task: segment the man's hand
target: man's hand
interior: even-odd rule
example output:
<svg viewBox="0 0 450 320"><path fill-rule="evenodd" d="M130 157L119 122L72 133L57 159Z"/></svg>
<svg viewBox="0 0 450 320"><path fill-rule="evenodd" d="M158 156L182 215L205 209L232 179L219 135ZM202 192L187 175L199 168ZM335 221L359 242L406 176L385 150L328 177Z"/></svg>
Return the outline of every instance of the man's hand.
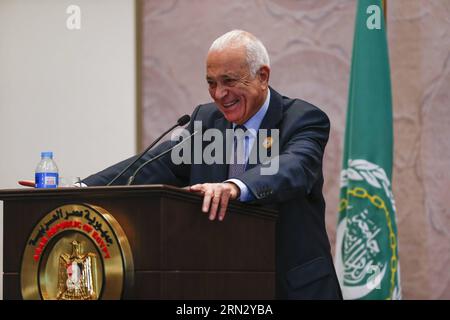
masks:
<svg viewBox="0 0 450 320"><path fill-rule="evenodd" d="M202 208L202 212L207 213L209 212L209 220L215 220L220 205L220 208L218 214L218 218L221 222L223 220L225 215L229 200L231 199L233 200L238 198L240 193L239 187L233 183L229 182L223 183L211 183L197 184L189 187L189 191L193 192L200 193L204 196Z"/></svg>

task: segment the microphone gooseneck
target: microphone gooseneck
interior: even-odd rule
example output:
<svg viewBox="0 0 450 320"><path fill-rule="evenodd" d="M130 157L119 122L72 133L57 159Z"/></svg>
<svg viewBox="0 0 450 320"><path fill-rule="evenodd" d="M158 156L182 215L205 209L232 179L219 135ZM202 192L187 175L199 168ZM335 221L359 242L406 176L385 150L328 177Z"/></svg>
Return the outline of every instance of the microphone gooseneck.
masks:
<svg viewBox="0 0 450 320"><path fill-rule="evenodd" d="M183 126L189 122L190 121L190 117L189 115L185 115L181 117L180 117L177 122L178 126Z"/></svg>
<svg viewBox="0 0 450 320"><path fill-rule="evenodd" d="M191 139L194 135L198 133L198 131L196 131L172 147L156 156L150 159L145 162L135 170L135 172L130 176L128 180L127 185L131 185L134 180L136 176L143 167L160 158L166 154L170 152L177 147L178 147L187 141Z"/></svg>
<svg viewBox="0 0 450 320"><path fill-rule="evenodd" d="M139 160L157 143L168 133L178 126L182 126L186 124L190 121L190 116L188 115L184 115L177 120L177 124L174 125L166 131L160 136L149 146L131 163L127 166L109 182L106 186L110 186L111 185L120 177L131 167Z"/></svg>

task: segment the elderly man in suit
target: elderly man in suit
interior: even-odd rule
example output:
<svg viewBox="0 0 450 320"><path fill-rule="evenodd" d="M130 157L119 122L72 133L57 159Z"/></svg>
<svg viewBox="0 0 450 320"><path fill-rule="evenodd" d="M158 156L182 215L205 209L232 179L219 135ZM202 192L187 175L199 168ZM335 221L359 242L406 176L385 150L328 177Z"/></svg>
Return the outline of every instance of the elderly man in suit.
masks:
<svg viewBox="0 0 450 320"><path fill-rule="evenodd" d="M328 140L330 125L327 115L318 108L302 100L284 97L269 86L270 70L269 56L262 42L249 32L233 30L216 39L209 49L206 62L206 79L213 102L198 106L193 112L188 130L193 133L193 121L201 121L203 130L214 128L225 134L226 129L240 129L246 132L246 138L240 146L234 141L232 157L239 153L243 161L226 161L210 164L174 164L170 156L165 156L145 167L135 181L142 184L163 183L179 186L189 186L189 190L203 195L202 211L208 214L210 220L224 220L230 198L245 202L252 201L271 205L279 210L276 227L276 297L280 299L342 299L341 292L334 268L325 227L325 204L322 192L323 182L322 163L325 146ZM269 174L262 174L262 159L251 162L248 157L259 148L270 148L271 137L261 140L256 133L263 130L277 130L277 152L267 162L277 161L276 171ZM104 185L134 159L131 158L83 180L86 185ZM168 141L161 144L142 159L140 163L173 146L175 142ZM119 179L117 183L125 183Z"/></svg>

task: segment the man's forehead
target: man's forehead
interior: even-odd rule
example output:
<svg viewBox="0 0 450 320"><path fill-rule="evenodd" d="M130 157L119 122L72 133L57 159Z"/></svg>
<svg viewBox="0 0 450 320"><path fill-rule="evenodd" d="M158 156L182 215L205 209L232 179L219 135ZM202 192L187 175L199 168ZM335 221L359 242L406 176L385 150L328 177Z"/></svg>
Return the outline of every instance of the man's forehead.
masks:
<svg viewBox="0 0 450 320"><path fill-rule="evenodd" d="M245 55L231 54L222 54L223 52L213 52L208 55L206 66L207 68L207 76L210 77L236 76L240 75L244 72L247 71L248 67Z"/></svg>
<svg viewBox="0 0 450 320"><path fill-rule="evenodd" d="M240 72L233 70L225 70L221 72L220 71L216 72L208 70L207 71L206 78L210 79L221 78L238 78L241 76L242 72Z"/></svg>

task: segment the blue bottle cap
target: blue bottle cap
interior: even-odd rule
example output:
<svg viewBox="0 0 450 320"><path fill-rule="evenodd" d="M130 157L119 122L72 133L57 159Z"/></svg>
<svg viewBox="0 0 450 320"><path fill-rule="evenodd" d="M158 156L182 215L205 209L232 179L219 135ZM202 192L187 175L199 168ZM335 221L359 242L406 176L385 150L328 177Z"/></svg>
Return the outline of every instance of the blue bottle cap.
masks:
<svg viewBox="0 0 450 320"><path fill-rule="evenodd" d="M41 152L41 158L51 158L52 160L53 156L53 152Z"/></svg>

